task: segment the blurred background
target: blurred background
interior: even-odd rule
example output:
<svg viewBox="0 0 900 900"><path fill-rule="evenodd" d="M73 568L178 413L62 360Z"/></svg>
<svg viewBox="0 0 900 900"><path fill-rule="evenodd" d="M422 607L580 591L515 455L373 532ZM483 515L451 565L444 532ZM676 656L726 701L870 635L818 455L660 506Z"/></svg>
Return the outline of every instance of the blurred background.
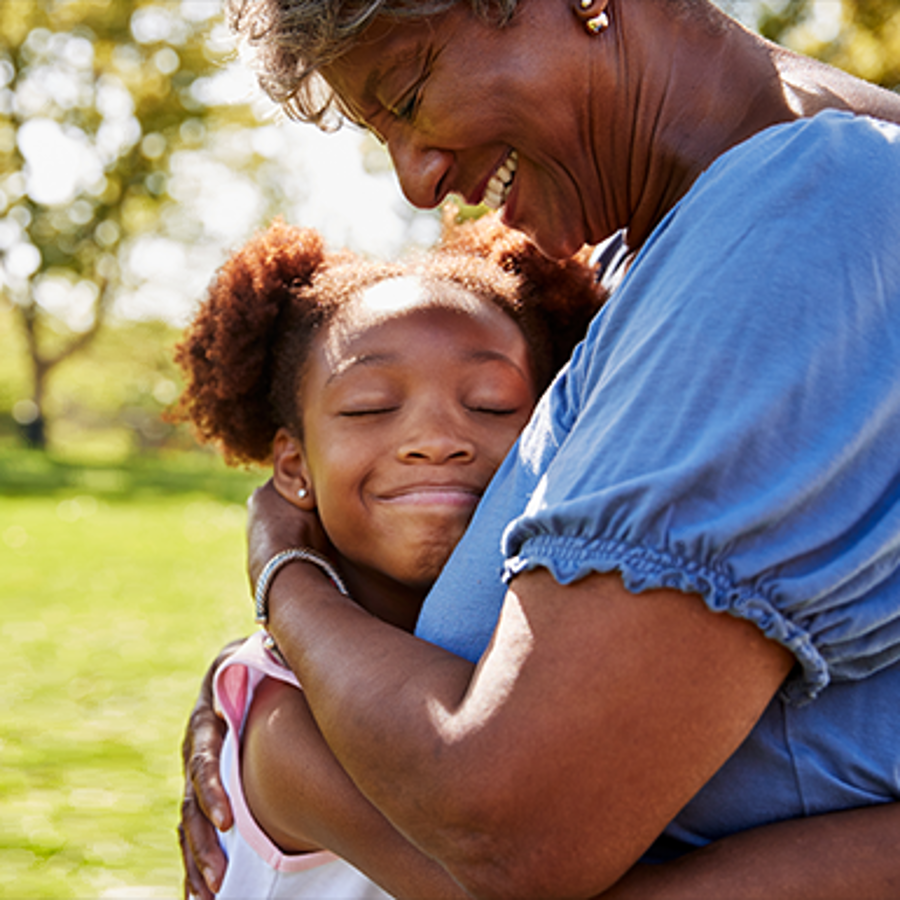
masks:
<svg viewBox="0 0 900 900"><path fill-rule="evenodd" d="M329 135L287 122L258 92L221 19L219 0L1 0L0 5L0 610L0 685L0 898L180 898L181 870L175 834L180 792L179 739L202 672L222 643L253 628L243 566L244 501L266 473L226 469L211 450L197 446L189 431L160 417L181 391L171 349L224 256L275 215L322 230L330 244L385 257L435 240L438 216L415 211L403 200L381 147L351 127ZM770 6L753 0L721 0L725 9L766 36L895 90L900 89L900 4L895 0L791 0Z"/></svg>

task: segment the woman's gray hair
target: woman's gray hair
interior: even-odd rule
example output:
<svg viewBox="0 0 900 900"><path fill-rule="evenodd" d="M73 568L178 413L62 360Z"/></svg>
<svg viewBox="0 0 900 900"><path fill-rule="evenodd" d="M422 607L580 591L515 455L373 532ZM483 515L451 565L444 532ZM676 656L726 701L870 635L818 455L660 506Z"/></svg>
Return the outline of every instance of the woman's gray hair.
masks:
<svg viewBox="0 0 900 900"><path fill-rule="evenodd" d="M226 0L227 23L251 52L260 85L269 97L282 106L289 117L324 127L332 127L341 116L350 116L319 73L320 69L349 48L377 17L401 20L422 19L445 12L458 2L467 2L476 14L499 25L507 23L515 11L518 0Z"/></svg>

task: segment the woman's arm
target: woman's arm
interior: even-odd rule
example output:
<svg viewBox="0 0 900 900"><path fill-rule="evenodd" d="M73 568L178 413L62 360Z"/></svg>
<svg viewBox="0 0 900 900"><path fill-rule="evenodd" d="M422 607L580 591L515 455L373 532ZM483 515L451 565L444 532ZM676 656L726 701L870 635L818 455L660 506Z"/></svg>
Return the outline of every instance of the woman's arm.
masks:
<svg viewBox="0 0 900 900"><path fill-rule="evenodd" d="M594 575L563 588L545 570L519 576L508 596L493 641L478 667L378 620L338 594L318 569L300 564L283 568L272 585L269 627L302 683L312 712L329 746L357 786L397 828L476 896L590 896L612 886L634 863L675 814L712 775L747 735L792 666L793 657L746 621L710 612L699 598L668 589L632 596L615 575ZM250 538L251 576L274 553L296 541L295 527L281 528L287 504L271 491L260 491L251 505Z"/></svg>
<svg viewBox="0 0 900 900"><path fill-rule="evenodd" d="M477 670L468 663L381 623L336 595L319 572L300 565L286 568L274 582L271 622L281 645L301 675L317 721L353 779L381 811L472 890L488 895L587 895L611 884L743 738L785 675L792 658L744 621L711 614L697 598L666 591L627 596L615 576L595 576L563 589L543 571L517 579L493 643ZM265 541L251 541L251 560L261 560L292 542L267 525ZM386 751L372 756L372 745Z"/></svg>
<svg viewBox="0 0 900 900"><path fill-rule="evenodd" d="M380 622L335 594L321 574L293 565L274 581L269 625L296 673L327 742L359 788L405 834L477 896L591 896L611 887L637 860L655 837L745 738L790 669L793 657L745 621L711 613L698 598L671 590L629 595L616 576L594 575L563 588L544 570L515 579L491 646L477 667Z"/></svg>
<svg viewBox="0 0 900 900"><path fill-rule="evenodd" d="M604 900L794 900L847 900L853 898L888 900L900 896L900 862L896 851L900 837L900 803L887 804L787 821L735 834L663 866L637 866L622 882L604 896Z"/></svg>
<svg viewBox="0 0 900 900"><path fill-rule="evenodd" d="M722 840L671 863L655 866L637 865L602 898L608 900L790 900L805 897L821 900L842 900L849 896L888 900L900 894L900 867L894 851L900 840L900 804L886 805L763 826ZM441 890L453 891L453 883L400 837L340 773L340 789L320 791L326 801L318 813L301 808L319 789L313 782L329 783L339 765L328 752L306 706L295 703L300 694L291 688L278 686L271 692L266 688L248 726L248 743L262 738L264 749L285 750L267 761L265 770L276 794L272 811L260 807L258 797L251 805L263 825L279 832L286 850L317 835L318 842L337 850L377 881L400 896L444 896ZM186 742L209 758L216 773L219 741L201 722L213 714L210 695L202 693L196 708L205 714L191 719ZM201 778L195 788L208 809L225 795L216 778ZM184 831L196 829L203 814L199 810L184 820ZM196 862L187 851L184 864L199 872L209 861ZM245 749L245 774L262 760L251 761ZM192 894L203 896L200 885L193 885ZM261 724L256 739L250 735Z"/></svg>

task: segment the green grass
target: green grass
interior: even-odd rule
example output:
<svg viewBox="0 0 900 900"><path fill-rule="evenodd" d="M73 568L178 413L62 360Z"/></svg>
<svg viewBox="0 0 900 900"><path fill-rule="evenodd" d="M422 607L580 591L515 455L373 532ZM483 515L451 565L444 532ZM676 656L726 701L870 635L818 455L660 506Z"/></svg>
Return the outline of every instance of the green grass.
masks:
<svg viewBox="0 0 900 900"><path fill-rule="evenodd" d="M137 462L114 468L74 466L29 453L0 452L0 680L4 695L0 710L0 889L2 898L180 898L181 868L175 833L181 781L178 749L185 720L207 661L226 640L253 628L244 568L243 501L260 476L229 472L200 454L159 463Z"/></svg>

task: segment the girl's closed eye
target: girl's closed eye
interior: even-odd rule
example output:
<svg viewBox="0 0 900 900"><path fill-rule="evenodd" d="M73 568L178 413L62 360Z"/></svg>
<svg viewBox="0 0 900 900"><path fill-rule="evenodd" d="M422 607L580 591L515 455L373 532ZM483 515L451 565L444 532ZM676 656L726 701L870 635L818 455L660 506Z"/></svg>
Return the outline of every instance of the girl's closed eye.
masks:
<svg viewBox="0 0 900 900"><path fill-rule="evenodd" d="M350 391L341 391L341 396L335 398L333 409L339 418L353 418L382 415L399 410L402 400L392 392L355 389Z"/></svg>
<svg viewBox="0 0 900 900"><path fill-rule="evenodd" d="M515 414L520 411L521 406L502 406L496 405L482 405L470 407L470 411L481 414L497 416L509 416Z"/></svg>
<svg viewBox="0 0 900 900"><path fill-rule="evenodd" d="M509 365L494 362L481 369L476 382L462 397L462 405L470 412L480 415L501 417L514 415L521 412L524 408L530 409L533 405L534 399L530 382L516 369Z"/></svg>
<svg viewBox="0 0 900 900"><path fill-rule="evenodd" d="M369 406L364 406L356 407L340 410L338 416L348 418L359 417L381 415L394 412L399 408L395 405L377 404Z"/></svg>

